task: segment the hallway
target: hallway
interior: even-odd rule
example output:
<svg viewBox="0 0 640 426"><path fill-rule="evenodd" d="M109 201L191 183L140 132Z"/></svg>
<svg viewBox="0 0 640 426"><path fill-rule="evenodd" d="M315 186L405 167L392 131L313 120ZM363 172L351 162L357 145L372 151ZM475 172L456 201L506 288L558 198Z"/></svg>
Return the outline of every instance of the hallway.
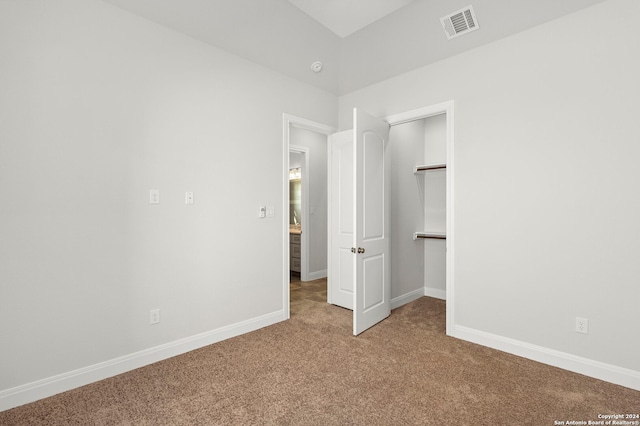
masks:
<svg viewBox="0 0 640 426"><path fill-rule="evenodd" d="M305 282L299 281L299 274L293 273L292 274L290 285L290 315L293 317L320 304L327 304L327 278L323 278L316 280Z"/></svg>

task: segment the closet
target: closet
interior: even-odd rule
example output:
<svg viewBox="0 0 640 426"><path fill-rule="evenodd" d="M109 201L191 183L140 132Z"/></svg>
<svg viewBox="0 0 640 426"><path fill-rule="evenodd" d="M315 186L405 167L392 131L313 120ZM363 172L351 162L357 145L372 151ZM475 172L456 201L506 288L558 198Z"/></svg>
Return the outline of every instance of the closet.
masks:
<svg viewBox="0 0 640 426"><path fill-rule="evenodd" d="M391 176L391 212L392 232L391 253L392 285L392 307L399 306L424 295L446 300L447 204L447 118L446 113L393 125L390 132Z"/></svg>
<svg viewBox="0 0 640 426"><path fill-rule="evenodd" d="M354 108L354 129L335 133L329 137L329 261L328 302L354 310L354 335L383 319L395 308L424 296L453 300L453 224L453 189L451 179L453 172L453 101L387 117L384 121ZM358 315L365 315L383 306L386 311L365 327L358 326ZM451 328L453 303L447 303L447 333Z"/></svg>

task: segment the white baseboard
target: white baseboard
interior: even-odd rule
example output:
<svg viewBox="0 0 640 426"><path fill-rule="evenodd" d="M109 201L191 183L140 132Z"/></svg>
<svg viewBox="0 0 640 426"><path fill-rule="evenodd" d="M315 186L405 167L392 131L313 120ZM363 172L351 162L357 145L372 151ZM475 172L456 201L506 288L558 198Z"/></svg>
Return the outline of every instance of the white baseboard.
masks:
<svg viewBox="0 0 640 426"><path fill-rule="evenodd" d="M396 297L391 300L391 309L394 309L411 302L421 297L426 296L444 300L446 300L446 291L440 289L424 287L412 291L403 295Z"/></svg>
<svg viewBox="0 0 640 426"><path fill-rule="evenodd" d="M424 290L424 295L430 297L439 299L444 300L446 300L446 290L439 289L435 288L425 287Z"/></svg>
<svg viewBox="0 0 640 426"><path fill-rule="evenodd" d="M120 374L230 338L256 330L276 323L286 319L283 310L272 313L168 343L103 362L12 388L0 391L0 411L6 410L101 380Z"/></svg>
<svg viewBox="0 0 640 426"><path fill-rule="evenodd" d="M636 390L640 390L640 372L597 361L512 339L462 326L456 325L454 329L453 337L482 345L549 365Z"/></svg>
<svg viewBox="0 0 640 426"><path fill-rule="evenodd" d="M307 280L310 281L327 277L327 270L325 269L326 270L322 270L311 272L309 272L307 276Z"/></svg>
<svg viewBox="0 0 640 426"><path fill-rule="evenodd" d="M425 295L425 288L420 288L400 296L391 299L390 303L391 305L391 309L395 309L406 304L411 302Z"/></svg>

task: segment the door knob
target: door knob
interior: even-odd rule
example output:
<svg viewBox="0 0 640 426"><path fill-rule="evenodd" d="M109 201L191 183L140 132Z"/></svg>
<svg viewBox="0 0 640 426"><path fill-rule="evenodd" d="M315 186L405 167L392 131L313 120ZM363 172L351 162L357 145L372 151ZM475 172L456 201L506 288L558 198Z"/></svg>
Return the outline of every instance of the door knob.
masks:
<svg viewBox="0 0 640 426"><path fill-rule="evenodd" d="M365 251L365 249L361 247L359 247L357 251L359 253L364 253Z"/></svg>

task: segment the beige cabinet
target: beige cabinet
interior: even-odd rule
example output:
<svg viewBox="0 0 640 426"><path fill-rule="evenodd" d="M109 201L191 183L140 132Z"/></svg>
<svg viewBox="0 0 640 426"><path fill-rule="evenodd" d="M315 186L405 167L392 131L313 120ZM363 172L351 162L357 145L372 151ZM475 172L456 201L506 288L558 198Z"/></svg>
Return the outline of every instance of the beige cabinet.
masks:
<svg viewBox="0 0 640 426"><path fill-rule="evenodd" d="M290 270L297 272L301 272L301 235L292 233L290 235Z"/></svg>

